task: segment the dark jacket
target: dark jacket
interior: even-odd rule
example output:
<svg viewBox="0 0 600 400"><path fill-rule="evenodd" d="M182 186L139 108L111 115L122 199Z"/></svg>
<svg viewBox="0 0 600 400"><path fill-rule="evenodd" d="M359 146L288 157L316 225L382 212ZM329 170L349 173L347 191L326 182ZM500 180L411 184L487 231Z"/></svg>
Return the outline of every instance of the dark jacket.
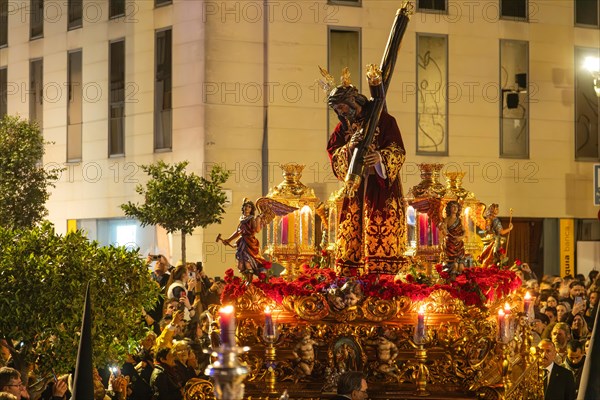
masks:
<svg viewBox="0 0 600 400"><path fill-rule="evenodd" d="M155 365L151 378L150 383L154 393L152 398L155 400L183 400L181 389L173 377L169 366L160 363Z"/></svg>
<svg viewBox="0 0 600 400"><path fill-rule="evenodd" d="M555 363L554 364L545 393L544 400L575 400L576 396L576 392L574 378L572 372L565 368Z"/></svg>

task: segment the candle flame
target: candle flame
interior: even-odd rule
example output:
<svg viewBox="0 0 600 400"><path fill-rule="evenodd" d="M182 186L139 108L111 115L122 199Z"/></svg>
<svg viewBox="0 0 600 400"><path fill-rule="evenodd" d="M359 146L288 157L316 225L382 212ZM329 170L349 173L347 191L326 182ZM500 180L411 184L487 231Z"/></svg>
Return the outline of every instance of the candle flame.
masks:
<svg viewBox="0 0 600 400"><path fill-rule="evenodd" d="M425 305L421 305L418 312L420 314L424 314L426 309L426 306Z"/></svg>
<svg viewBox="0 0 600 400"><path fill-rule="evenodd" d="M264 312L267 314L270 314L271 313L271 309L270 306L268 306L266 307Z"/></svg>
<svg viewBox="0 0 600 400"><path fill-rule="evenodd" d="M510 311L511 308L509 303L507 301L504 306L504 308L505 310Z"/></svg>
<svg viewBox="0 0 600 400"><path fill-rule="evenodd" d="M529 291L527 291L524 297L525 300L531 300L531 295Z"/></svg>
<svg viewBox="0 0 600 400"><path fill-rule="evenodd" d="M227 306L220 308L219 312L225 314L232 314L234 310L234 309L233 305L227 305Z"/></svg>
<svg viewBox="0 0 600 400"><path fill-rule="evenodd" d="M505 315L504 311L503 309L499 309L498 314L499 317L504 317Z"/></svg>

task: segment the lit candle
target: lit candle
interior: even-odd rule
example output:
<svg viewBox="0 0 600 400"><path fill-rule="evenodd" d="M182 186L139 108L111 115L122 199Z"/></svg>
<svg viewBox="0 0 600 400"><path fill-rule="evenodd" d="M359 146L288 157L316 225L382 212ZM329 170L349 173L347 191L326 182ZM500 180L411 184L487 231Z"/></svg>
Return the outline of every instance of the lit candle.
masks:
<svg viewBox="0 0 600 400"><path fill-rule="evenodd" d="M271 311L270 307L267 307L264 312L265 314L265 336L271 337L275 336L275 329L271 313Z"/></svg>
<svg viewBox="0 0 600 400"><path fill-rule="evenodd" d="M427 245L427 215L425 214L418 214L418 218L419 238L419 245L423 246Z"/></svg>
<svg viewBox="0 0 600 400"><path fill-rule="evenodd" d="M504 328L505 334L504 338L506 339L504 340L509 340L511 336L511 310L510 303L506 302L504 307L505 321Z"/></svg>
<svg viewBox="0 0 600 400"><path fill-rule="evenodd" d="M220 308L219 312L220 318L220 336L223 347L231 347L235 346L235 320L234 307L231 305L229 305L224 307Z"/></svg>
<svg viewBox="0 0 600 400"><path fill-rule="evenodd" d="M287 216L283 216L282 220L281 237L281 244L288 244L288 216L286 215Z"/></svg>
<svg viewBox="0 0 600 400"><path fill-rule="evenodd" d="M524 297L524 312L527 318L529 318L530 310L532 299L531 294L528 292L527 291Z"/></svg>
<svg viewBox="0 0 600 400"><path fill-rule="evenodd" d="M421 339L425 337L425 325L424 321L425 315L425 306L423 305L419 308L418 314L417 333L417 337Z"/></svg>
<svg viewBox="0 0 600 400"><path fill-rule="evenodd" d="M505 337L505 314L503 309L498 310L498 334L499 340L503 342Z"/></svg>

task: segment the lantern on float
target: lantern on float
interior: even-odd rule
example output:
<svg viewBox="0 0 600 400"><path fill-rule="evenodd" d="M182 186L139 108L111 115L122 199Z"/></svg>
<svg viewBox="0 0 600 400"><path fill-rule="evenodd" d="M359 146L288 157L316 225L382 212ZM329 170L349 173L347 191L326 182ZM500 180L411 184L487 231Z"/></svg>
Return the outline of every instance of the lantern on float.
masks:
<svg viewBox="0 0 600 400"><path fill-rule="evenodd" d="M280 166L283 173L284 181L272 188L267 197L297 208L294 212L284 216L276 216L267 229L267 242L264 250L265 254L270 256L272 260L279 263L286 268L285 274L291 278L296 276L298 269L302 264L307 263L316 255L316 245L319 241L316 229L316 208L318 201L313 189L300 182L304 165L289 163Z"/></svg>

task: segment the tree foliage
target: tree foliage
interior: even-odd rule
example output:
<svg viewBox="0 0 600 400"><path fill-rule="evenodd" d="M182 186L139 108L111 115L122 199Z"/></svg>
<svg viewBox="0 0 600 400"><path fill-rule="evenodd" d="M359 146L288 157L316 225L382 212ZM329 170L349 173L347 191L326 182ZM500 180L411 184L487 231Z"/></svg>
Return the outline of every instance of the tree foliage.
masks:
<svg viewBox="0 0 600 400"><path fill-rule="evenodd" d="M47 222L31 229L7 229L0 227L0 330L0 337L6 339L8 344L14 346L11 350L18 369L25 371L28 365L36 364L38 376L45 378L51 376L52 369L58 373L68 372L75 366L86 286L91 281L94 356L96 364L100 366L109 361L121 360L129 344L139 339L146 330L140 318L142 307L149 309L155 304L159 294L159 288L152 280L145 261L141 259L138 252L128 250L123 247L99 247L97 242L90 242L80 230L63 236L56 234L53 226Z"/></svg>
<svg viewBox="0 0 600 400"><path fill-rule="evenodd" d="M48 190L49 186L54 186L53 181L57 180L62 169L58 167L45 169L42 163L45 143L41 131L35 123L19 119L18 117L5 115L0 121L0 226L11 228L18 228L31 227L42 220L47 214L45 204L50 194Z"/></svg>
<svg viewBox="0 0 600 400"><path fill-rule="evenodd" d="M189 235L198 227L205 228L209 225L221 222L226 196L221 185L226 182L229 176L229 172L216 165L212 168L209 179L186 172L187 161L170 165L161 160L153 164L140 166L150 177L145 186L139 184L136 188L136 192L144 197L145 203L140 205L129 202L120 206L126 215L138 219L143 226L150 225L160 225L169 233L180 231L182 235L182 258L185 263L185 235Z"/></svg>

